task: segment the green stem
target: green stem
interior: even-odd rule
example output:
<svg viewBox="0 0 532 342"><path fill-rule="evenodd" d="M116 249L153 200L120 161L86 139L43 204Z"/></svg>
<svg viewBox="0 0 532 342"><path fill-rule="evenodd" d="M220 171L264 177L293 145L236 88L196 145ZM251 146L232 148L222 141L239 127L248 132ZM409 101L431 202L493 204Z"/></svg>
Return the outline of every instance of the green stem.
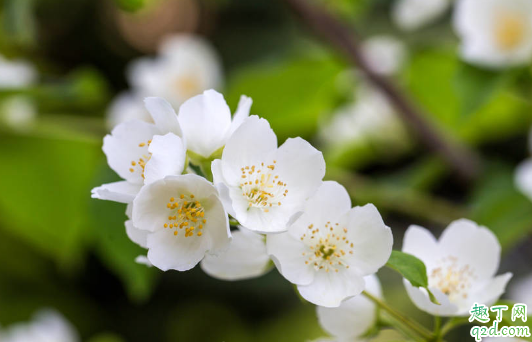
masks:
<svg viewBox="0 0 532 342"><path fill-rule="evenodd" d="M438 342L442 340L441 330L442 326L442 321L440 316L435 316L434 319L434 336L433 341Z"/></svg>
<svg viewBox="0 0 532 342"><path fill-rule="evenodd" d="M417 334L422 337L426 340L430 341L433 337L432 333L418 323L409 319L399 312L389 306L384 302L366 291L363 291L362 294L366 297L372 301L378 306L385 311L392 317L396 320L400 322L403 326L408 328L411 331Z"/></svg>
<svg viewBox="0 0 532 342"><path fill-rule="evenodd" d="M452 319L451 319L445 324L441 330L440 334L441 338L442 338L448 334L451 330L461 325L468 323L468 319L466 318L454 318Z"/></svg>

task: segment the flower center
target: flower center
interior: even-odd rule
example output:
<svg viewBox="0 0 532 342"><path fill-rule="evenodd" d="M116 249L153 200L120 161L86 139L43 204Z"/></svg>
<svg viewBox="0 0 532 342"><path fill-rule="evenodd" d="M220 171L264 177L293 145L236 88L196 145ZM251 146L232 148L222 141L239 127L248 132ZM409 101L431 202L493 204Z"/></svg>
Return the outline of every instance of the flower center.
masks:
<svg viewBox="0 0 532 342"><path fill-rule="evenodd" d="M134 173L137 168L141 173L141 175L143 179L145 178L144 173L146 163L148 162L151 157L151 153L148 152L148 155L147 155L143 153L139 159L135 161L135 160L131 161L131 166L133 166L129 168L130 173ZM148 142L143 142L139 143L138 147L141 148L147 148L151 144L152 140L148 140Z"/></svg>
<svg viewBox="0 0 532 342"><path fill-rule="evenodd" d="M440 259L439 266L432 270L429 275L429 286L437 288L443 293L448 296L451 302L461 298L466 299L468 296L468 292L472 285L470 281L476 278L473 269L468 265L462 266L457 264L457 258L451 256Z"/></svg>
<svg viewBox="0 0 532 342"><path fill-rule="evenodd" d="M281 206L283 200L287 195L288 191L286 188L287 184L279 180L279 176L274 173L276 161L274 160L271 165L266 165L263 163L258 167L254 165L250 166L241 167L241 176L242 180L240 184L243 195L247 200L250 208L254 207L263 209L264 212L268 212L270 207Z"/></svg>
<svg viewBox="0 0 532 342"><path fill-rule="evenodd" d="M194 199L196 197L192 194L188 195L182 194L177 197L178 198L171 197L166 205L169 210L168 222L164 224L164 228L172 229L175 228L174 235L178 235L178 231L181 229L185 229L185 237L194 236L195 231L197 236L202 236L202 231L207 221L204 217L205 211L200 202Z"/></svg>
<svg viewBox="0 0 532 342"><path fill-rule="evenodd" d="M174 83L176 91L185 98L187 99L200 93L201 92L199 80L195 75L190 74L179 77Z"/></svg>
<svg viewBox="0 0 532 342"><path fill-rule="evenodd" d="M523 15L519 13L514 12L503 11L498 16L495 26L495 36L496 42L501 49L506 50L510 50L516 48L522 41L525 35L526 25Z"/></svg>
<svg viewBox="0 0 532 342"><path fill-rule="evenodd" d="M349 268L346 259L349 254L353 254L354 244L347 239L347 228L340 228L338 223L327 222L321 230L312 224L308 226L308 233L303 234L300 239L307 247L307 251L302 253L305 257L305 264L313 266L316 271L325 270L325 272L333 271L338 272L341 267L346 269Z"/></svg>

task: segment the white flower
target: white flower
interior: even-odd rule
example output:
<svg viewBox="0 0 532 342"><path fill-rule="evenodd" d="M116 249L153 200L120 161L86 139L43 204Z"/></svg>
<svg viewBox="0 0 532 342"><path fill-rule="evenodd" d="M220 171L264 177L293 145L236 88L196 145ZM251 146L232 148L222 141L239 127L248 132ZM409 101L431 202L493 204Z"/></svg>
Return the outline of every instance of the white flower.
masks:
<svg viewBox="0 0 532 342"><path fill-rule="evenodd" d="M113 100L108 109L107 116L107 123L108 127L112 128L118 125L118 124L133 120L137 120L149 122L153 122L152 117L146 109L144 105L142 97L130 92L123 92L116 96Z"/></svg>
<svg viewBox="0 0 532 342"><path fill-rule="evenodd" d="M486 67L497 68L526 64L530 62L532 55L532 2L528 0L459 0L455 9L454 18L454 27L461 40L461 54L466 61Z"/></svg>
<svg viewBox="0 0 532 342"><path fill-rule="evenodd" d="M28 130L34 123L37 116L36 108L31 98L21 95L11 96L0 102L0 122L4 123L11 128L15 130L22 131Z"/></svg>
<svg viewBox="0 0 532 342"><path fill-rule="evenodd" d="M406 56L406 49L402 42L395 38L390 36L383 36L375 36L364 41L362 46L364 55L370 66L377 73L384 75L392 75L398 72L404 63Z"/></svg>
<svg viewBox="0 0 532 342"><path fill-rule="evenodd" d="M529 275L526 277L518 280L511 285L508 297L512 300L518 303L522 303L526 304L529 309L532 310L532 275ZM529 311L530 315L532 312Z"/></svg>
<svg viewBox="0 0 532 342"><path fill-rule="evenodd" d="M201 264L202 269L208 274L213 277L224 280L239 280L253 278L263 275L271 269L270 264L270 259L266 250L266 237L243 228L232 232L232 241L227 251L223 252L218 255L206 255Z"/></svg>
<svg viewBox="0 0 532 342"><path fill-rule="evenodd" d="M191 175L168 176L143 187L133 201L132 228L147 232L146 243L148 250L147 257L150 263L164 271L171 269L184 271L192 268L203 259L206 253L216 254L221 252L228 247L231 237L227 215L220 200L216 189L210 182L199 176Z"/></svg>
<svg viewBox="0 0 532 342"><path fill-rule="evenodd" d="M0 89L14 89L27 87L34 84L37 78L37 73L33 65L25 61L19 60L11 61L0 55Z"/></svg>
<svg viewBox="0 0 532 342"><path fill-rule="evenodd" d="M522 192L525 195L532 201L532 158L528 158L519 165L516 170L515 175L515 184L518 190ZM532 129L529 133L528 146L529 144L529 150L532 151Z"/></svg>
<svg viewBox="0 0 532 342"><path fill-rule="evenodd" d="M154 59L142 58L134 62L129 69L129 79L135 90L143 96L156 96L165 98L176 108L189 98L199 94L204 90L219 87L222 80L221 64L217 55L212 46L205 40L199 37L191 35L175 35L164 40L159 50L159 55Z"/></svg>
<svg viewBox="0 0 532 342"><path fill-rule="evenodd" d="M329 308L318 306L317 311L319 322L323 329L331 335L337 338L338 341L360 341L360 337L369 331L375 324L377 320L377 306L363 295L359 295L342 302L340 306L336 308ZM365 291L381 299L382 295L381 286L376 275L371 275L364 278L366 286Z"/></svg>
<svg viewBox="0 0 532 342"><path fill-rule="evenodd" d="M143 185L162 178L167 175L178 175L182 173L185 167L186 151L184 142L180 137L182 133L175 113L171 106L164 100L160 98L146 98L146 107L152 116L154 124L141 121L130 121L120 124L108 135L104 139L103 150L107 157L109 166L125 181L105 184L92 190L92 197L126 203L130 203Z"/></svg>
<svg viewBox="0 0 532 342"><path fill-rule="evenodd" d="M301 138L288 139L281 147L277 148L277 139L268 122L255 116L251 116L234 132L225 146L221 160L213 160L212 169L215 183L219 189L225 207L229 214L237 219L242 226L251 230L264 233L270 233L286 231L288 223L303 209L304 201L312 195L320 185L325 172L325 164L322 154Z"/></svg>
<svg viewBox="0 0 532 342"><path fill-rule="evenodd" d="M213 90L207 90L202 94L194 97L186 101L179 109L178 119L183 132L184 137L187 142L187 149L204 158L208 158L225 145L230 136L242 123L249 115L252 100L248 97L242 96L234 116L233 120L231 120L231 112L226 102L221 94Z"/></svg>
<svg viewBox="0 0 532 342"><path fill-rule="evenodd" d="M403 30L408 31L416 30L436 20L443 15L450 5L450 0L396 0L392 9L392 18L397 26Z"/></svg>
<svg viewBox="0 0 532 342"><path fill-rule="evenodd" d="M69 322L57 312L50 310L42 310L35 314L32 322L24 323L19 323L9 327L0 332L0 341L5 342L78 342L80 340L76 332Z"/></svg>
<svg viewBox="0 0 532 342"><path fill-rule="evenodd" d="M429 279L429 288L441 305L434 304L430 300L426 290L414 287L405 279L404 284L411 299L418 308L431 314L443 316L467 316L474 302L491 306L504 292L506 286L512 275L511 273L495 276L499 266L501 247L495 235L488 229L468 220L462 219L452 222L437 241L429 231L419 226L410 226L404 237L403 252L411 254L415 256L425 263Z"/></svg>
<svg viewBox="0 0 532 342"><path fill-rule="evenodd" d="M385 97L380 92L365 84L362 84L356 93L356 101L353 103L339 109L328 124L324 125L320 132L321 137L325 143L338 147L369 141L381 142L397 147L405 144L408 140L408 135L404 126L393 108Z"/></svg>
<svg viewBox="0 0 532 342"><path fill-rule="evenodd" d="M267 236L267 249L279 271L285 278L296 285L303 298L317 305L328 307L337 307L345 299L360 294L365 286L363 277L374 273L387 262L392 250L393 238L390 228L385 225L377 209L371 204L360 207L351 208L351 202L346 189L336 182L328 181L323 183L316 193L306 202L303 214L291 225L286 233Z"/></svg>

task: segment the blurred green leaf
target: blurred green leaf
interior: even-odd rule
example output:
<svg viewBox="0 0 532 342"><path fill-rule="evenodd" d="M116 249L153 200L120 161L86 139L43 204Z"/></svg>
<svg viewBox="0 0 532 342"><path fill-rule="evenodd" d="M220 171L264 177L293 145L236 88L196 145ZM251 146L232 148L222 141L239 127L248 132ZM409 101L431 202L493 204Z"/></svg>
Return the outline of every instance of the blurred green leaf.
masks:
<svg viewBox="0 0 532 342"><path fill-rule="evenodd" d="M124 342L124 339L117 335L112 333L102 333L88 340L88 342Z"/></svg>
<svg viewBox="0 0 532 342"><path fill-rule="evenodd" d="M4 0L4 10L0 19L6 35L11 41L24 47L32 47L35 43L36 33L34 13L35 1L33 0Z"/></svg>
<svg viewBox="0 0 532 342"><path fill-rule="evenodd" d="M497 72L485 69L481 69L466 63L459 63L454 79L454 84L455 90L460 102L461 111L460 112L462 116L468 116L480 109L485 104L491 99L494 94L503 89L503 87L509 84L513 78L514 73L510 72Z"/></svg>
<svg viewBox="0 0 532 342"><path fill-rule="evenodd" d="M90 208L91 214L89 224L94 230L96 241L96 251L98 255L107 268L114 272L122 281L131 299L140 302L147 300L152 292L158 270L136 263L135 258L140 255L146 255L146 250L135 244L127 237L124 224L127 218L125 214L126 205L114 202L91 199ZM102 162L99 166L99 170L104 170L102 174L94 181L94 186L98 186L104 183L108 183L117 180L116 177L106 164ZM87 192L85 196L90 197L90 192Z"/></svg>
<svg viewBox="0 0 532 342"><path fill-rule="evenodd" d="M414 256L409 254L394 250L391 255L386 265L399 273L415 287L421 287L426 289L432 302L436 304L439 304L435 297L428 288L428 279L426 267L424 263L421 260Z"/></svg>
<svg viewBox="0 0 532 342"><path fill-rule="evenodd" d="M144 7L147 1L150 1L148 0L114 0L117 5L122 9L128 11L136 11Z"/></svg>
<svg viewBox="0 0 532 342"><path fill-rule="evenodd" d="M470 200L470 204L472 208L471 219L491 229L498 237L504 251L510 249L525 236L532 233L532 202L517 190L514 185L514 169L508 166L499 164L493 164L476 186Z"/></svg>
<svg viewBox="0 0 532 342"><path fill-rule="evenodd" d="M337 92L335 82L339 73L343 70L343 65L330 58L301 58L273 65L257 65L240 71L231 81L228 88L228 102L235 106L242 94L249 96L253 99L252 113L268 119L280 142L289 137L297 136L308 137L314 133L318 124L318 116L333 109L336 100Z"/></svg>
<svg viewBox="0 0 532 342"><path fill-rule="evenodd" d="M3 164L0 170L0 178L4 180L0 197L0 222L1 228L34 246L40 251L53 258L64 267L71 268L79 264L83 256L89 233L85 223L88 219L87 212L91 179L93 178L94 166L101 157L100 146L92 141L82 140L68 140L6 134L2 133L0 140L0 153L3 157Z"/></svg>

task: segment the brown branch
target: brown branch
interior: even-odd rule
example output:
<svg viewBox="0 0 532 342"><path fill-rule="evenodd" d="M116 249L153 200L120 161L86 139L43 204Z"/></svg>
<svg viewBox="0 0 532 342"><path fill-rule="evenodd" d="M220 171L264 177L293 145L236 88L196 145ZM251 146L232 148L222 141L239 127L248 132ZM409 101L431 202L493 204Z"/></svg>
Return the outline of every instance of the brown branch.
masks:
<svg viewBox="0 0 532 342"><path fill-rule="evenodd" d="M311 4L309 0L284 0L306 23L331 43L344 52L353 64L357 66L365 75L369 81L385 95L396 109L398 114L410 127L427 146L431 150L439 154L463 180L471 180L479 173L479 158L471 151L464 147L448 141L427 121L422 113L414 106L397 86L389 79L373 71L363 54L353 29L348 28L329 14L323 8L319 8Z"/></svg>

